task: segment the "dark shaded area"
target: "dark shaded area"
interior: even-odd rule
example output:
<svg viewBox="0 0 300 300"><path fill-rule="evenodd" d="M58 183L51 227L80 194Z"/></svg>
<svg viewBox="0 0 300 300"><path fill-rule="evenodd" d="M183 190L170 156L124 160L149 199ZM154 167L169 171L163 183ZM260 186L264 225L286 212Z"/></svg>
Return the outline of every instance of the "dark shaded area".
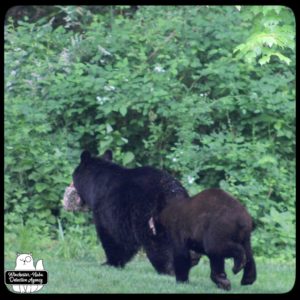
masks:
<svg viewBox="0 0 300 300"><path fill-rule="evenodd" d="M66 25L66 18L68 14L66 9L70 9L69 12L70 12L69 17L74 18L74 27L80 30L83 24L79 24L75 25L77 22L89 24L92 20L92 16L96 14L105 14L110 12L113 16L121 14L126 17L133 17L137 10L138 10L138 6L126 6L126 8L118 6L87 5L75 6L44 5L34 5L20 6L12 6L6 13L5 24L7 24L8 19L11 18L14 20L14 25L18 25L18 21L23 21L25 20L31 23L39 22L44 23L49 22L53 17L54 19L52 24L54 29L55 28Z"/></svg>

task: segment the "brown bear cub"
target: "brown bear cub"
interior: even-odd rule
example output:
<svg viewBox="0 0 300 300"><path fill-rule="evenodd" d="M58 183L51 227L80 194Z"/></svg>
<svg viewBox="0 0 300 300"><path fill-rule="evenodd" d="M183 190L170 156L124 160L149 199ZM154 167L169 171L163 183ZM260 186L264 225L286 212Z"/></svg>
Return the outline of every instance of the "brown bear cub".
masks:
<svg viewBox="0 0 300 300"><path fill-rule="evenodd" d="M244 207L234 198L223 190L214 188L203 191L191 198L191 201L178 200L168 204L162 211L160 215L157 219L151 220L155 225L152 229L153 236L165 235L172 246L174 260L173 260L176 278L177 282L184 282L188 281L188 276L191 265L191 261L190 250L209 256L211 271L211 279L216 283L218 287L227 290L231 288L230 282L227 278L224 268L225 258L234 258L233 274L235 274L243 269L242 285L252 284L256 279L256 268L254 259L252 253L250 238L253 227L252 218Z"/></svg>

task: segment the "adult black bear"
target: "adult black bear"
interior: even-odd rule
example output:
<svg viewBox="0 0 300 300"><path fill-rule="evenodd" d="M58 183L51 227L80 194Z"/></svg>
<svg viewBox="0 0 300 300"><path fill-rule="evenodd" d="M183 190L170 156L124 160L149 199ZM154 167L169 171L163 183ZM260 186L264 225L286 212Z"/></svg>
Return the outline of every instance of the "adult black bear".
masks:
<svg viewBox="0 0 300 300"><path fill-rule="evenodd" d="M188 281L188 275L191 265L191 259L189 251L193 250L198 253L207 255L209 257L211 270L211 279L216 283L218 287L228 290L231 288L230 282L227 278L224 268L224 259L231 257L234 259L233 273L235 274L244 269L243 276L241 282L242 285L252 284L256 279L256 267L252 252L250 241L250 237L253 226L252 219L246 210L237 200L227 193L220 189L208 189L191 198L191 201L182 201L180 198L165 207L158 218L153 218L154 222L154 226L153 235L159 237L160 235L160 229L163 228L166 232L172 245L174 258L174 265L176 280L180 282Z"/></svg>
<svg viewBox="0 0 300 300"><path fill-rule="evenodd" d="M81 161L79 165L75 170L73 174L73 182L82 202L92 210L97 232L105 252L107 259L107 264L117 267L123 267L136 253L143 246L150 261L155 268L159 273L174 274L172 250L167 240L163 237L154 240L151 236L151 230L148 223L151 216L157 216L164 207L169 203L174 201L178 198L189 201L188 194L181 184L175 179L165 172L151 167L142 167L130 169L120 166L112 162L112 152L108 150L101 158L92 157L88 151L84 151L81 155ZM194 255L195 260L194 265L198 262L200 256Z"/></svg>

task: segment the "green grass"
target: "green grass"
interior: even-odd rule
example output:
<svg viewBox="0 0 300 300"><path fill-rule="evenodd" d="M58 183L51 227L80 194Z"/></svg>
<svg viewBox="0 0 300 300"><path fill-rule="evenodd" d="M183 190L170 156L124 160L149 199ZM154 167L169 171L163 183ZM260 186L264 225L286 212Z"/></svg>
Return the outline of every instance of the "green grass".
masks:
<svg viewBox="0 0 300 300"><path fill-rule="evenodd" d="M295 279L295 264L279 263L269 261L257 261L257 280L252 286L241 286L240 281L242 276L242 272L236 275L231 272L232 260L226 260L226 269L227 275L231 282L232 288L229 292L218 289L210 279L209 275L210 271L207 257L202 258L200 262L190 273L190 283L186 284L176 284L174 278L169 276L158 275L152 267L144 255L138 255L134 260L127 264L124 269L117 269L106 266L101 266L99 261L69 260L58 260L44 259L44 266L48 273L48 284L41 290L37 293L226 293L285 293L292 289ZM14 269L14 262L12 260L6 263L6 269Z"/></svg>

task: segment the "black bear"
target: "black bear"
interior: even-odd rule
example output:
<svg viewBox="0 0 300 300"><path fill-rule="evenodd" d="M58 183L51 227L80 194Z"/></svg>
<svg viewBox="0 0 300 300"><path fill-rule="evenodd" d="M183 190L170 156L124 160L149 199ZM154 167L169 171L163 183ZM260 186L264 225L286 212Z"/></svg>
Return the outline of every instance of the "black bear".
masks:
<svg viewBox="0 0 300 300"><path fill-rule="evenodd" d="M214 188L203 191L190 199L192 201L184 201L181 199L177 199L165 207L157 218L153 217L152 221L154 225L152 229L153 237L158 237L161 235L167 234L172 245L174 258L174 268L177 282L183 282L188 281L188 276L191 264L190 250L209 256L211 271L211 279L216 283L219 288L229 290L231 286L230 282L227 278L224 268L225 258L234 258L233 274L235 274L244 268L241 284L243 285L252 284L256 279L256 268L251 248L250 237L253 226L252 219L245 208L234 198L223 190ZM160 233L163 228L164 232Z"/></svg>
<svg viewBox="0 0 300 300"><path fill-rule="evenodd" d="M141 167L129 169L112 162L112 152L108 149L102 157L92 157L88 151L83 151L81 155L81 161L73 174L73 181L83 205L87 205L92 211L96 229L107 258L106 264L117 267L123 267L137 252L143 246L147 256L158 273L174 274L172 249L166 239L153 239L149 222L151 216L157 216L167 204L179 198L189 202L189 197L183 186L175 179L166 172L150 167ZM193 264L197 263L200 256L193 254Z"/></svg>

